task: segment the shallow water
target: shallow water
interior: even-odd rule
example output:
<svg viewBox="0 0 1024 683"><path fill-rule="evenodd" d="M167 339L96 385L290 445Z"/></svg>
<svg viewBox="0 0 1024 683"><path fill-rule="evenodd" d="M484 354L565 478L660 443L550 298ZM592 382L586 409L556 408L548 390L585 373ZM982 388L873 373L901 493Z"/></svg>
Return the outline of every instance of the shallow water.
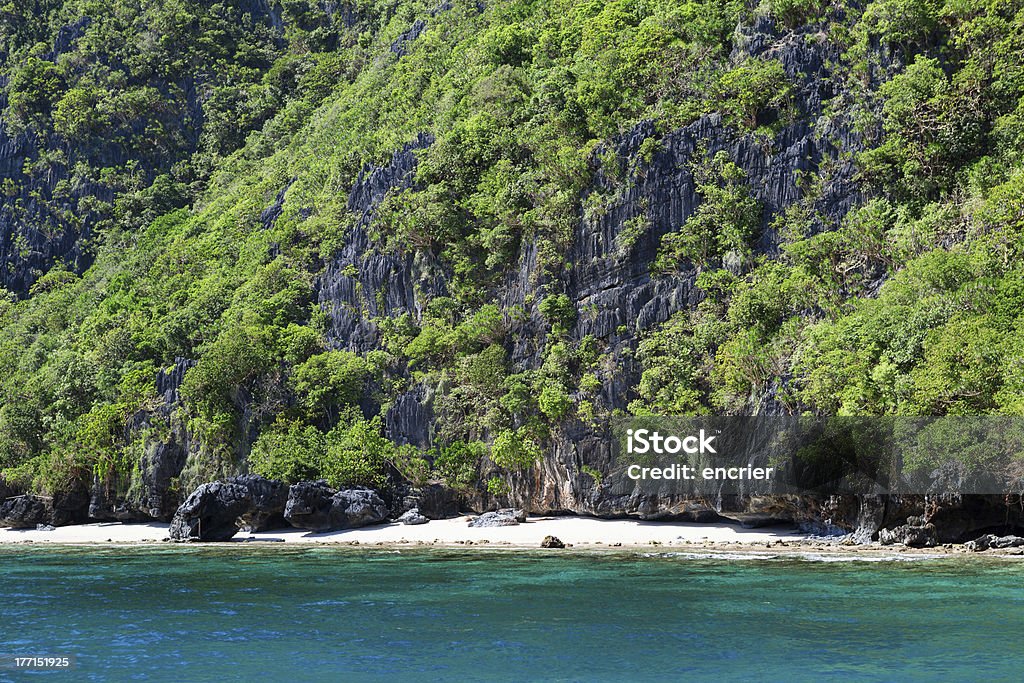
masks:
<svg viewBox="0 0 1024 683"><path fill-rule="evenodd" d="M795 681L1020 680L1024 633L1024 563L955 558L899 562L825 562L789 558L731 559L672 555L515 553L507 551L377 551L330 548L214 548L190 547L89 549L0 548L0 654L76 656L72 671L18 672L0 669L0 680L299 681L384 680L776 680Z"/></svg>

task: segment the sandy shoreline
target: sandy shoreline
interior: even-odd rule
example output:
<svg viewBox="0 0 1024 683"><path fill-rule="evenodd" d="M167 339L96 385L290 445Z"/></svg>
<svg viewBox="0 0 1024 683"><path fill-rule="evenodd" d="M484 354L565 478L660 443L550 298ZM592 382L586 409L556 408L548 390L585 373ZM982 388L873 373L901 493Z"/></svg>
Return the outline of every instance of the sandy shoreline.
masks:
<svg viewBox="0 0 1024 683"><path fill-rule="evenodd" d="M763 544L799 540L805 537L790 528L749 529L731 525L650 522L634 520L609 520L579 517L558 517L532 518L517 526L482 528L468 527L466 516L447 520L434 520L422 525L406 525L395 522L333 532L317 533L291 528L257 533L239 532L231 542L254 541L315 544L332 543L336 544L389 545L420 544L443 545L489 544L522 547L539 547L545 536L554 535L566 544L580 545L637 546L706 543ZM25 542L70 544L147 543L162 542L168 535L168 525L160 523L137 524L95 523L55 528L51 530L22 530L0 529L0 544Z"/></svg>
<svg viewBox="0 0 1024 683"><path fill-rule="evenodd" d="M611 520L581 517L551 517L533 518L515 527L469 528L466 516L414 526L392 523L326 533L314 533L298 529L282 529L258 533L240 532L228 543L203 545L309 545L413 547L473 547L503 549L538 549L545 536L553 535L572 548L594 550L678 551L759 553L769 550L774 553L815 553L884 557L919 555L939 556L964 553L962 546L945 546L927 549L913 549L900 546L852 545L808 536L791 527L745 528L738 525L639 521L624 519ZM162 544L168 537L168 525L161 523L124 524L118 523L95 523L45 530L22 530L0 529L0 545L25 544L87 545Z"/></svg>

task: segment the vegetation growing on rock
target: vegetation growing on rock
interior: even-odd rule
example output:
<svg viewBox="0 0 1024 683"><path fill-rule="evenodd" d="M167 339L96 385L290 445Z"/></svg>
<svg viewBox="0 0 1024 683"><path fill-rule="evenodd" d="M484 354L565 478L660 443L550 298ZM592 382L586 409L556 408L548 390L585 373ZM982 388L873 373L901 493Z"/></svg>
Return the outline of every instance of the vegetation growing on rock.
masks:
<svg viewBox="0 0 1024 683"><path fill-rule="evenodd" d="M48 493L114 479L138 483L143 440L176 436L189 447L181 488L244 469L287 480L325 477L334 486L437 477L466 492L533 466L573 433L600 428L612 414L786 411L850 414L1022 414L1024 410L1024 63L1024 8L1018 2L769 0L761 3L648 0L509 2L358 0L348 3L138 3L46 0L0 7L5 158L1 161L0 468L7 483ZM173 396L158 393L156 377L192 360ZM616 291L639 308L628 320L608 296Z"/></svg>

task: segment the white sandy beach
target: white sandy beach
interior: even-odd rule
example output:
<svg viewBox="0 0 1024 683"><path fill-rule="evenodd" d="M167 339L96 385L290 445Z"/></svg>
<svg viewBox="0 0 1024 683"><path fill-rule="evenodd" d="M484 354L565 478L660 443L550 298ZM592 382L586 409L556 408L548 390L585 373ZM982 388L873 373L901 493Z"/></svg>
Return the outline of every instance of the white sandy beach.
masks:
<svg viewBox="0 0 1024 683"><path fill-rule="evenodd" d="M533 518L515 527L469 528L467 516L414 526L392 523L326 533L313 533L297 529L283 529L259 533L239 532L231 542L257 541L312 544L321 543L338 543L366 545L484 545L538 548L545 536L552 535L564 542L576 546L618 547L662 545L739 544L760 546L781 541L799 541L806 537L789 527L749 529L735 525L607 520L582 517ZM160 543L168 536L168 525L159 523L140 524L96 523L45 530L22 530L0 529L0 543L106 544L111 543Z"/></svg>

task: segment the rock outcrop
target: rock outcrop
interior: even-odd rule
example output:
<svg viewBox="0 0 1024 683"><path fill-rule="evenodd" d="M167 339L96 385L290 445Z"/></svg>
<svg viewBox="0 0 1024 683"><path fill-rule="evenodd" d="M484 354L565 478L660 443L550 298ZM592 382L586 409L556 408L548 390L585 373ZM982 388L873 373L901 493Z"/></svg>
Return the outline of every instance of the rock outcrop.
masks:
<svg viewBox="0 0 1024 683"><path fill-rule="evenodd" d="M402 502L405 510L416 508L418 512L429 519L445 519L459 516L459 494L453 489L438 483L433 483L422 487L411 489L405 496Z"/></svg>
<svg viewBox="0 0 1024 683"><path fill-rule="evenodd" d="M281 528L289 526L283 515L288 499L289 487L285 482L267 479L257 475L249 474L227 479L227 483L245 487L249 493L251 500L251 505L240 517L242 524L251 531L256 532Z"/></svg>
<svg viewBox="0 0 1024 683"><path fill-rule="evenodd" d="M526 514L523 510L517 509L503 509L485 513L474 519L469 522L469 527L479 527L483 528L490 527L512 526L517 525L526 521Z"/></svg>
<svg viewBox="0 0 1024 683"><path fill-rule="evenodd" d="M237 484L215 482L202 485L191 494L176 512L172 520L169 533L172 540L179 541L228 541L238 532L240 526L239 518L252 508L253 499L247 487Z"/></svg>
<svg viewBox="0 0 1024 683"><path fill-rule="evenodd" d="M756 56L770 49L795 85L797 115L775 126L773 140L738 130L717 114L709 114L684 127L664 133L647 120L605 144L593 157L593 182L586 193L602 210L578 216L565 258L568 265L556 281L540 267L536 244L524 243L518 263L495 288L502 309L525 311L508 325L510 361L518 369L539 369L548 325L538 311L537 287L548 282L562 290L581 313L568 333L575 342L592 335L603 345L607 361L596 403L608 411L626 409L642 371L634 355L639 335L700 301L694 270L663 276L653 276L650 267L664 235L679 229L701 204L693 169L704 158L722 151L745 172L750 189L764 210L757 253L777 253L780 241L771 224L772 217L806 197L800 179L826 172L811 213L830 224L838 223L861 199L848 156L862 145L850 121L826 111L825 103L835 95L831 67L837 60L836 47L808 31L784 32L763 18L738 30L737 49ZM431 250L398 254L381 252L367 237L385 194L411 186L417 162L415 152L434 143L423 134L396 152L387 164L365 168L349 194L348 207L360 218L317 282L319 300L330 320L329 338L332 346L366 352L379 342L375 320L407 314L419 322L430 299L448 295L451 274ZM708 500L614 491L583 471L607 472L613 457L606 431L569 419L545 445L544 458L529 471L510 477L511 491L498 500L481 487L460 501L467 509L483 511L510 504L534 513L570 512L605 517L705 521L728 517L746 523L810 520L822 501ZM439 426L430 387L415 383L392 403L385 419L388 436L397 442L429 447ZM440 512L423 498L409 502L430 518L451 516L458 511L448 502ZM781 410L770 395L751 408L761 414ZM627 225L645 225L639 234L625 234ZM848 526L850 518L834 520Z"/></svg>
<svg viewBox="0 0 1024 683"><path fill-rule="evenodd" d="M77 487L55 493L53 496L23 495L15 495L13 490L5 486L0 486L0 513L0 527L19 528L34 528L38 525L62 526L88 522L88 493L83 487Z"/></svg>
<svg viewBox="0 0 1024 683"><path fill-rule="evenodd" d="M965 548L974 552L980 552L991 549L1000 549L1015 548L1024 546L1024 537L1014 535L1002 536L998 536L994 534L985 534L976 539L965 544Z"/></svg>
<svg viewBox="0 0 1024 683"><path fill-rule="evenodd" d="M316 531L328 531L359 527L384 521L388 514L387 506L377 493L368 489L351 489L336 491L323 480L315 482L301 482L290 486L284 517L294 527Z"/></svg>
<svg viewBox="0 0 1024 683"><path fill-rule="evenodd" d="M920 517L912 516L907 519L907 523L891 529L883 529L878 532L879 542L883 545L889 545L898 544L910 547L934 547L937 543L937 533L935 525Z"/></svg>
<svg viewBox="0 0 1024 683"><path fill-rule="evenodd" d="M398 519L398 521L406 525L421 525L429 522L428 518L419 513L418 509L414 508L402 514Z"/></svg>
<svg viewBox="0 0 1024 683"><path fill-rule="evenodd" d="M48 524L52 517L52 508L51 501L38 496L24 495L8 499L0 502L0 527L6 527L14 529L33 529L42 524Z"/></svg>
<svg viewBox="0 0 1024 683"><path fill-rule="evenodd" d="M541 542L541 548L561 549L566 547L564 542L563 542L557 537L551 535L547 535Z"/></svg>
<svg viewBox="0 0 1024 683"><path fill-rule="evenodd" d="M180 404L179 391L187 371L196 365L196 361L178 357L172 367L156 372L155 381L158 395L162 399L153 410L141 411L132 416L125 428L124 437L125 444L137 443L140 453L136 467L125 476L113 471L102 478L94 476L88 507L88 517L95 520L108 521L170 521L182 502L179 479L190 455L196 448L185 424L174 412Z"/></svg>

